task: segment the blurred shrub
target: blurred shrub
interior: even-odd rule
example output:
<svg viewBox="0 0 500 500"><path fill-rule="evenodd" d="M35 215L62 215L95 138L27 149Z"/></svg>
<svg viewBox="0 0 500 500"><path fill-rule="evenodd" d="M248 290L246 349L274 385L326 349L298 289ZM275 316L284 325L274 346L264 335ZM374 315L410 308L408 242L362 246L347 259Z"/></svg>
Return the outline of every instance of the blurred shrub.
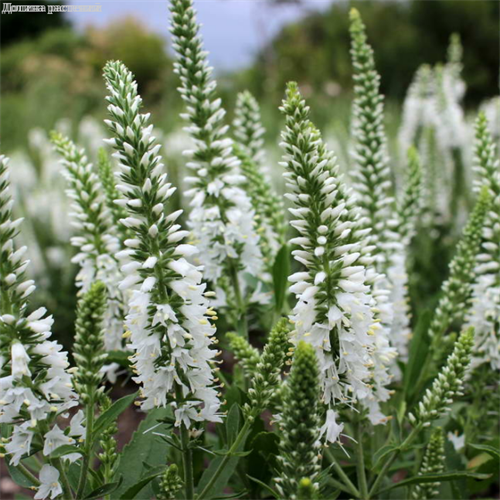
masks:
<svg viewBox="0 0 500 500"><path fill-rule="evenodd" d="M374 1L348 2L334 2L328 10L310 14L303 19L288 25L261 51L255 64L252 68L243 72L240 76L254 92L260 95L267 93L282 94L285 83L290 80L298 80L302 87L310 86L312 93L327 97L352 87L348 29L348 9L354 5L360 10L366 23L370 41L376 48L377 67L382 76L382 91L393 97L402 98L416 69L423 63L434 64L445 59L447 46L451 32L459 33L465 48L464 57L464 77L469 87L467 96L470 101L477 102L498 92L499 29L498 22L500 12L499 3L486 0L467 1L455 0L444 0L426 1L414 0L409 2Z"/></svg>
<svg viewBox="0 0 500 500"><path fill-rule="evenodd" d="M28 130L34 127L52 128L58 119L65 117L77 124L85 114L104 115L104 84L102 80L102 68L108 59L122 59L135 74L142 93L149 104L156 102L164 91L167 78L171 71L171 64L167 54L165 39L151 32L134 19L126 17L102 28L91 28L80 34L68 28L49 29L35 39L26 39L3 48L0 64L2 101L1 117L3 150L8 151L18 146L25 146Z"/></svg>

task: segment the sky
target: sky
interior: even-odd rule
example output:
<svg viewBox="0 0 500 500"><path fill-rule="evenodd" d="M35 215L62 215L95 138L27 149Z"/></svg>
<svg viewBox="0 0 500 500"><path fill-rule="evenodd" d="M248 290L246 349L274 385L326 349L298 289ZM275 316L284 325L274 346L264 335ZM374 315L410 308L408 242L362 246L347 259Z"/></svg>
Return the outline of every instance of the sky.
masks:
<svg viewBox="0 0 500 500"><path fill-rule="evenodd" d="M210 53L210 62L216 71L221 71L239 69L249 64L256 52L286 24L303 16L308 12L327 8L332 0L308 0L300 5L273 5L267 0L193 0L198 13L198 19L202 24L202 32L206 48ZM71 0L66 3L77 5L86 5L101 4L101 12L91 13L76 12L66 14L76 27L81 29L90 24L101 26L121 17L133 15L144 22L152 30L167 38L169 36L168 27L169 14L166 0Z"/></svg>

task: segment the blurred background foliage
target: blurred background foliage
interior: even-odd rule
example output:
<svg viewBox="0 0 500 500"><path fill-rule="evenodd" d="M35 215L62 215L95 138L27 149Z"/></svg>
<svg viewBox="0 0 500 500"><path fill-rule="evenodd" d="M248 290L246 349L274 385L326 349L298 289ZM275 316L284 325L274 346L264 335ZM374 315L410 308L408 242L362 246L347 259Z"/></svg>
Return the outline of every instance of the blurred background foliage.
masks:
<svg viewBox="0 0 500 500"><path fill-rule="evenodd" d="M321 102L321 106L313 106L318 124L324 127L337 117L341 120L349 117L350 90L352 85L349 55L348 8L357 6L365 19L370 40L376 48L377 65L382 77L382 91L392 100L401 100L417 67L423 62L432 64L444 60L450 33L460 33L464 47L464 77L468 86L466 105L473 105L498 92L499 33L500 2L494 0L381 1L368 2L335 1L326 10L311 13L300 20L287 25L257 54L253 63L245 69L219 76L222 94L229 109L234 103L235 92L248 87L258 98L266 111L264 118L269 130L277 132L278 108L286 81L298 80L305 95ZM1 116L3 149L7 152L26 143L28 130L34 127L50 128L63 116L76 123L85 115L104 116L104 87L101 76L102 67L107 59L121 59L135 74L147 106L154 111L156 122L166 131L177 129L180 100L176 94L176 79L172 71L172 59L167 40L132 18L117 19L104 28L89 27L82 32L76 32L62 14L47 15L16 13L1 16L1 60L0 64L2 101ZM23 4L43 2L23 0Z"/></svg>

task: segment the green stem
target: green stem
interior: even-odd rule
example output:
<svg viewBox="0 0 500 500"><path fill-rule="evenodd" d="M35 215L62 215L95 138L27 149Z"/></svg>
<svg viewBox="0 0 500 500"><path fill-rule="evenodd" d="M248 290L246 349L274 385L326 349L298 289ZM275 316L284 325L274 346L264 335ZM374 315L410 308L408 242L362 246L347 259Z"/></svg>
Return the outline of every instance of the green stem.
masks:
<svg viewBox="0 0 500 500"><path fill-rule="evenodd" d="M60 458L56 458L51 460L53 466L59 470L60 474L61 484L63 491L63 498L68 500L72 500L74 499L70 485L65 471L64 466ZM76 498L81 498L80 496Z"/></svg>
<svg viewBox="0 0 500 500"><path fill-rule="evenodd" d="M239 448L242 442L251 426L251 419L247 419L244 425L240 431L231 447L228 452L223 458L218 467L205 487L201 493L196 497L202 500L208 498L208 494L215 483L226 466L228 462L232 456Z"/></svg>
<svg viewBox="0 0 500 500"><path fill-rule="evenodd" d="M77 491L77 499L83 498L85 488L88 474L88 470L91 462L91 458L93 447L93 438L94 408L94 402L91 398L86 408L86 423L85 446L83 459Z"/></svg>
<svg viewBox="0 0 500 500"><path fill-rule="evenodd" d="M340 465L335 458L331 450L328 448L326 451L326 455L328 459L333 465L333 467L337 473L339 477L343 482L345 487L348 491L350 493L356 498L360 498L360 493L356 487L345 473Z"/></svg>
<svg viewBox="0 0 500 500"><path fill-rule="evenodd" d="M366 475L364 459L364 453L362 439L362 424L360 420L357 425L357 468L358 486L362 500L368 499L368 489Z"/></svg>
<svg viewBox="0 0 500 500"><path fill-rule="evenodd" d="M387 472L392 464L401 452L405 451L406 449L417 436L422 428L422 424L418 424L411 432L401 445L396 449L394 453L385 463L380 472L377 476L368 494L368 498L372 498L378 491L379 484L384 478Z"/></svg>
<svg viewBox="0 0 500 500"><path fill-rule="evenodd" d="M181 438L183 457L184 480L185 488L185 496L186 500L194 500L194 488L193 465L192 451L189 445L190 440L189 431L187 427L182 423L180 427Z"/></svg>
<svg viewBox="0 0 500 500"><path fill-rule="evenodd" d="M229 265L229 272L232 285L234 290L236 303L238 311L237 328L239 335L245 338L248 338L248 328L246 314L246 309L244 301L241 292L239 284L237 268L234 262L232 260Z"/></svg>
<svg viewBox="0 0 500 500"><path fill-rule="evenodd" d="M352 494L352 493L346 485L334 479L330 476L327 477L327 482L336 488L347 493Z"/></svg>
<svg viewBox="0 0 500 500"><path fill-rule="evenodd" d="M35 486L39 486L40 482L36 477L25 465L20 462L19 463L17 467L22 474L28 479L33 482L34 487Z"/></svg>

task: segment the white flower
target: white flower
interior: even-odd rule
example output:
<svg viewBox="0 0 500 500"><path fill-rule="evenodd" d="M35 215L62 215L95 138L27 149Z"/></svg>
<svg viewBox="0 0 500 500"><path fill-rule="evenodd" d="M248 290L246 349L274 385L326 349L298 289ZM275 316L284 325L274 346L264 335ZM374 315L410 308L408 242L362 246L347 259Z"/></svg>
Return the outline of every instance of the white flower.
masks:
<svg viewBox="0 0 500 500"><path fill-rule="evenodd" d="M64 433L56 424L52 429L52 430L45 434L44 439L44 443L43 454L48 457L53 451L60 447L64 445L69 445L74 444L75 440ZM80 453L74 453L63 456L62 458L66 459L72 462L80 457Z"/></svg>
<svg viewBox="0 0 500 500"><path fill-rule="evenodd" d="M37 500L40 499L45 499L49 497L53 499L62 494L63 491L59 480L60 473L55 467L45 464L42 468L40 472L40 485L36 494L34 498Z"/></svg>
<svg viewBox="0 0 500 500"><path fill-rule="evenodd" d="M449 432L447 435L448 440L451 442L456 451L459 451L464 448L465 444L465 434L463 434L459 435L457 431L453 432Z"/></svg>
<svg viewBox="0 0 500 500"><path fill-rule="evenodd" d="M333 410L328 408L325 423L321 428L321 436L325 435L325 438L328 442L333 443L337 441L340 435L344 428L344 424L337 422L338 414Z"/></svg>
<svg viewBox="0 0 500 500"><path fill-rule="evenodd" d="M30 359L23 345L19 342L15 342L11 348L12 375L15 378L20 378L24 376L30 376L31 374L28 366Z"/></svg>
<svg viewBox="0 0 500 500"><path fill-rule="evenodd" d="M5 446L7 454L11 455L10 464L17 466L24 455L30 453L31 443L35 433L29 428L31 423L27 422L22 424L14 426L12 435L9 442Z"/></svg>
<svg viewBox="0 0 500 500"><path fill-rule="evenodd" d="M86 433L86 428L83 426L84 414L82 410L79 410L72 418L70 424L70 428L69 435L75 438L78 437L85 439Z"/></svg>

